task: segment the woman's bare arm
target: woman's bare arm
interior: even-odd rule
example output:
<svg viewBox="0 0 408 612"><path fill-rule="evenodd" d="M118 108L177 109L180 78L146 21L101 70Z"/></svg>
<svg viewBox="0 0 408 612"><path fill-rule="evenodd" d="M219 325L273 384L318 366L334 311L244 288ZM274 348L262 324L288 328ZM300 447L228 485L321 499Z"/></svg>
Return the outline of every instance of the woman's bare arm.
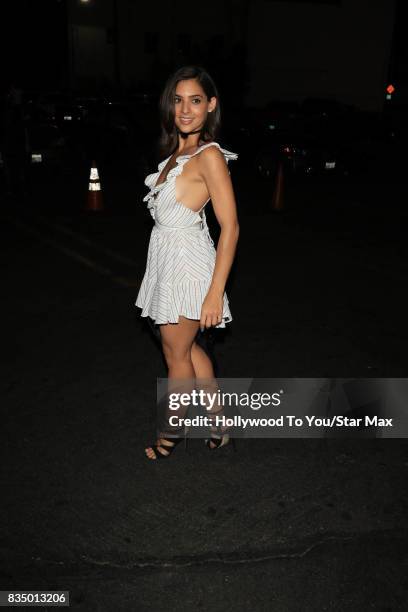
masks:
<svg viewBox="0 0 408 612"><path fill-rule="evenodd" d="M211 303L214 310L214 304L218 305L216 314L212 312L207 312L212 322L215 315L219 320L219 301L222 297L234 258L239 235L239 226L234 192L226 161L221 151L215 147L209 147L200 154L199 169L200 174L205 182L211 199L215 215L220 226L221 231L217 247L217 253L213 276L208 295L212 296ZM222 315L222 302L221 304L221 317Z"/></svg>

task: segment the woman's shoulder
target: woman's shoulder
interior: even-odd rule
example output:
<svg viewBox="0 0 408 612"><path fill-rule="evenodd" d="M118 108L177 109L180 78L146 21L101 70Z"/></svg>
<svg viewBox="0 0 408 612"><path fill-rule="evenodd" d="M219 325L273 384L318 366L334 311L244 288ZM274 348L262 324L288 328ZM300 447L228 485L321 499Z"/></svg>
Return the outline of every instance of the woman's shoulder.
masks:
<svg viewBox="0 0 408 612"><path fill-rule="evenodd" d="M236 160L238 158L238 154L230 151L222 147L221 146L217 141L209 141L199 146L197 150L193 155L195 155L208 148L211 147L215 146L224 156L224 157L227 162L232 159L232 160Z"/></svg>

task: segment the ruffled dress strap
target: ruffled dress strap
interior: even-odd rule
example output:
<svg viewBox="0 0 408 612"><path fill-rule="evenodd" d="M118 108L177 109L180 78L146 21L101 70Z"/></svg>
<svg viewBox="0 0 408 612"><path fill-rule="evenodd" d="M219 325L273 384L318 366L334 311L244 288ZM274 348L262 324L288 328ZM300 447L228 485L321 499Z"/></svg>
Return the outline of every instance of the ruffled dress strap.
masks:
<svg viewBox="0 0 408 612"><path fill-rule="evenodd" d="M197 151L191 154L182 154L176 157L176 164L168 173L165 180L157 186L156 183L163 169L171 157L171 155L158 164L158 171L147 176L144 182L150 189L149 193L143 198L143 202L147 202L147 206L154 220L155 217L155 200L158 193L163 187L169 183L170 179L177 177L182 173L184 164L192 157L193 157L209 146L215 146L222 152L227 163L231 160L236 160L239 155L221 147L216 141L211 141L213 142L205 143L198 148ZM203 208L202 210L203 214L202 217L204 226L209 236L209 232Z"/></svg>
<svg viewBox="0 0 408 612"><path fill-rule="evenodd" d="M155 184L157 179L160 175L163 169L168 161L171 157L171 155L165 159L161 161L158 165L158 170L154 173L147 175L145 179L144 184L150 188L153 188Z"/></svg>
<svg viewBox="0 0 408 612"><path fill-rule="evenodd" d="M157 194L163 186L167 181L156 186L156 183L164 167L171 157L171 155L158 164L158 170L154 173L147 175L143 183L151 190L143 197L143 202L147 202L147 207L153 219L155 219L155 199Z"/></svg>
<svg viewBox="0 0 408 612"><path fill-rule="evenodd" d="M181 159L182 162L184 158L188 159L196 155L206 148L210 146L216 146L223 154L226 161L238 159L238 154L229 151L221 147L218 142L214 141L203 144L199 147L195 153L187 155L182 155L177 158L177 160Z"/></svg>

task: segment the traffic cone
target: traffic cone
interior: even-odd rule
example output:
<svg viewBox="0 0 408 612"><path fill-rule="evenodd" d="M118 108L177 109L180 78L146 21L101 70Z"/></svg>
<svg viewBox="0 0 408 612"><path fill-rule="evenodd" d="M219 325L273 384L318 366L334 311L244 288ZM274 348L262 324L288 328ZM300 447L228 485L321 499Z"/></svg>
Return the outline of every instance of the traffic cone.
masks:
<svg viewBox="0 0 408 612"><path fill-rule="evenodd" d="M283 164L280 160L278 167L275 183L275 187L272 199L272 209L275 211L279 211L283 210L284 206L284 175Z"/></svg>
<svg viewBox="0 0 408 612"><path fill-rule="evenodd" d="M104 207L103 206L103 202L101 188L98 171L95 160L94 162L93 160L90 174L88 192L86 207L86 211L102 211Z"/></svg>

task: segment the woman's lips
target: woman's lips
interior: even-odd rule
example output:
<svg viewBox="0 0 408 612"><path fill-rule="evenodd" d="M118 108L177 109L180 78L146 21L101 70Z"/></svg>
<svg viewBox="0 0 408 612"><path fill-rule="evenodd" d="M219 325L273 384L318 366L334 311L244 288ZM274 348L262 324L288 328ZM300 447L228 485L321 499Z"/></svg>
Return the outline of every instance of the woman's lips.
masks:
<svg viewBox="0 0 408 612"><path fill-rule="evenodd" d="M185 124L189 124L190 123L194 120L192 119L186 119L180 118L181 123Z"/></svg>

